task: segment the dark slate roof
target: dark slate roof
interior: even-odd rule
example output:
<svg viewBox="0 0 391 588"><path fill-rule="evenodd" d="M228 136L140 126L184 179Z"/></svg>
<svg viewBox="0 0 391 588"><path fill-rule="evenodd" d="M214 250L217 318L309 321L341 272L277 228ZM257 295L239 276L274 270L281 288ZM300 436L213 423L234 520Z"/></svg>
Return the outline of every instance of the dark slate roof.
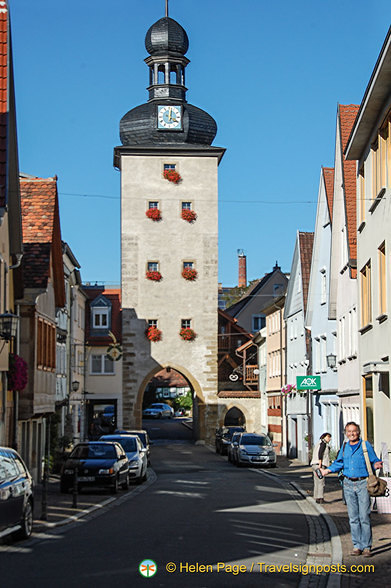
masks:
<svg viewBox="0 0 391 588"><path fill-rule="evenodd" d="M303 294L303 308L304 312L306 311L308 294L309 283L313 248L314 234L313 232L299 232L300 257L301 263L302 292Z"/></svg>
<svg viewBox="0 0 391 588"><path fill-rule="evenodd" d="M145 45L146 49L150 55L157 55L171 53L178 53L185 56L189 46L189 41L186 32L178 22L168 17L163 17L151 26L146 35L145 40Z"/></svg>
<svg viewBox="0 0 391 588"><path fill-rule="evenodd" d="M86 341L89 345L98 346L107 346L113 343L112 338L108 335L96 335L91 333L91 321L90 306L94 299L101 295L108 299L111 304L111 331L119 343L122 339L121 296L121 291L118 289L107 289L103 286L91 286L83 285L83 291L87 297L86 316L85 335Z"/></svg>
<svg viewBox="0 0 391 588"><path fill-rule="evenodd" d="M326 196L329 214L330 220L332 220L333 210L334 183L334 168L329 168L323 167L322 169L324 180L326 192Z"/></svg>
<svg viewBox="0 0 391 588"><path fill-rule="evenodd" d="M170 144L181 145L192 144L211 145L217 133L217 126L215 120L207 113L201 109L187 103L182 104L183 112L183 131L164 132L157 129L157 114L158 102L149 102L136 107L130 111L120 120L120 139L122 144L126 146L139 145L166 145ZM167 99L163 103L168 103Z"/></svg>

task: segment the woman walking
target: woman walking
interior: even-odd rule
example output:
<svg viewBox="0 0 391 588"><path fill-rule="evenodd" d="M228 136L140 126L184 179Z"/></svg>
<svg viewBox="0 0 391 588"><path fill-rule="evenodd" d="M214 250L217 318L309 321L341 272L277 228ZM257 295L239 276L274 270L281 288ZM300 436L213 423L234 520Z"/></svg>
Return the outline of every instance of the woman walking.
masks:
<svg viewBox="0 0 391 588"><path fill-rule="evenodd" d="M316 473L317 470L323 467L326 468L330 465L329 450L330 452L329 443L331 439L331 433L326 432L321 435L319 442L314 447L311 464L313 470L314 488L313 496L317 503L324 503L324 494L325 480L324 478L320 479Z"/></svg>

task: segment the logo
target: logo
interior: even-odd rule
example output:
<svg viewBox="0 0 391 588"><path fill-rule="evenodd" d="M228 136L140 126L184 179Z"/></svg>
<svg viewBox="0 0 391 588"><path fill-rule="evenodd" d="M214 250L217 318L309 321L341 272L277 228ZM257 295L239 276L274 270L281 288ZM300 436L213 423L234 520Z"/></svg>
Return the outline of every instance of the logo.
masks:
<svg viewBox="0 0 391 588"><path fill-rule="evenodd" d="M149 578L155 575L157 570L157 566L155 562L152 560L146 559L141 562L139 566L139 571L141 575L147 578Z"/></svg>

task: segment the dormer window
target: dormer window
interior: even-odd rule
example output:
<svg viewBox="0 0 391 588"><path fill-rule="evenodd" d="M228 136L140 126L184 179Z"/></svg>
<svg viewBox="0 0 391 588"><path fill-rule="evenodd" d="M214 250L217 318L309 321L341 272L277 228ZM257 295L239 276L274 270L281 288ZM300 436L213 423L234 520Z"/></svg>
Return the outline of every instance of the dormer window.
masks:
<svg viewBox="0 0 391 588"><path fill-rule="evenodd" d="M102 332L104 331L108 332L111 327L111 312L112 306L111 302L107 298L100 294L96 299L92 301L90 305L91 315L91 330L96 331Z"/></svg>

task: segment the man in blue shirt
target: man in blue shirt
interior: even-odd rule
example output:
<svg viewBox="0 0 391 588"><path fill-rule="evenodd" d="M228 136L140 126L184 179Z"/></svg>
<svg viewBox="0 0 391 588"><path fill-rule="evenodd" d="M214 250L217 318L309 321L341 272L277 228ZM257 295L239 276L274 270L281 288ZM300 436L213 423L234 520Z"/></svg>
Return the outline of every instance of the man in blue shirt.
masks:
<svg viewBox="0 0 391 588"><path fill-rule="evenodd" d="M367 482L368 472L364 455L363 443L360 437L360 426L353 422L348 422L345 427L345 434L348 440L339 451L337 458L329 467L321 470L322 474L326 475L343 470L344 477L343 484L344 493L348 511L350 527L353 545L352 555L362 555L366 557L371 557L372 535L370 522L371 504L367 488ZM369 442L365 441L369 459L373 469L380 469L382 465Z"/></svg>

